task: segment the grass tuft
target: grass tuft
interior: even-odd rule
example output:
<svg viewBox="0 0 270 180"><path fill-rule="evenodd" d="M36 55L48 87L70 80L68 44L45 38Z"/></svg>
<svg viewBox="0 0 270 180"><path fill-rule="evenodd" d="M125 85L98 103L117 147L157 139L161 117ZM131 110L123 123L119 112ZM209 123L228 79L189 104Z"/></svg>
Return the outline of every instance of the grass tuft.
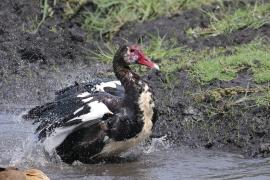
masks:
<svg viewBox="0 0 270 180"><path fill-rule="evenodd" d="M106 63L111 63L113 59L114 55L116 52L118 47L115 46L110 43L103 44L105 45L105 48L101 48L101 47L98 48L98 52L94 51L90 51L90 53L95 59L99 61L108 64Z"/></svg>
<svg viewBox="0 0 270 180"><path fill-rule="evenodd" d="M255 100L257 106L259 106L270 107L270 90L267 91L263 93L263 94L259 96L255 96L255 98L253 95L253 99Z"/></svg>
<svg viewBox="0 0 270 180"><path fill-rule="evenodd" d="M226 50L220 50L218 53L222 55L217 55L213 57L207 57L201 60L194 65L191 72L197 80L198 80L202 83L208 83L214 80L218 80L227 81L231 80L237 77L238 72L244 69L250 69L253 74L253 80L257 83L262 83L270 81L270 53L269 46L265 44L261 41L258 40L248 44L236 47L232 47L231 50L233 54L228 56L224 54Z"/></svg>
<svg viewBox="0 0 270 180"><path fill-rule="evenodd" d="M208 28L203 28L199 27L192 29L188 29L187 32L190 35L197 37L197 36L206 35L210 35L215 36L220 34L229 33L236 30L249 27L250 28L255 28L255 29L259 28L264 25L270 23L270 3L256 2L254 6L249 4L242 8L239 8L232 12L229 10L221 10L220 13L213 13L205 12L207 16L209 16L210 20L210 24Z"/></svg>
<svg viewBox="0 0 270 180"><path fill-rule="evenodd" d="M141 22L147 20L152 19L159 16L169 16L178 12L183 9L195 7L199 7L203 4L212 2L215 0L207 0L202 2L201 0L166 0L162 1L150 0L136 0L138 1L130 0L125 1L121 0L113 0L115 1L107 0L93 0L93 2L96 6L96 10L85 13L85 18L84 25L89 32L99 32L102 36L106 35L110 37L114 32L118 31L121 26L128 22L135 21L139 21Z"/></svg>
<svg viewBox="0 0 270 180"><path fill-rule="evenodd" d="M31 26L32 30L29 31L29 33L36 34L38 31L40 27L45 21L47 17L52 17L54 13L53 9L50 6L48 2L48 0L45 0L41 1L42 14L42 18L37 24L37 16L36 18L33 22L32 27Z"/></svg>

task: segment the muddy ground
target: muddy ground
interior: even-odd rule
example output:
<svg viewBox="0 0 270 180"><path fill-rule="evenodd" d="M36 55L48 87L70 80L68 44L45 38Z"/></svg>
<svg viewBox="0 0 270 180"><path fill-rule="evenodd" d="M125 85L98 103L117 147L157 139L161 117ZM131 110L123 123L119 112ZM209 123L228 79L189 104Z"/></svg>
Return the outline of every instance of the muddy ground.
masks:
<svg viewBox="0 0 270 180"><path fill-rule="evenodd" d="M105 65L93 59L88 51L94 51L98 46L102 47L103 42L99 40L87 40L87 35L76 17L68 21L61 17L62 7L55 8L55 15L44 22L40 27L36 34L32 34L33 17L41 18L41 11L39 2L32 0L2 0L0 5L0 106L2 110L8 111L20 108L26 109L54 99L54 92L59 89L71 84L75 81L82 82L98 77L113 78L111 65ZM162 73L151 72L146 77L153 87L155 91L157 106L159 110L159 118L155 127L154 136L166 135L171 142L176 145L188 145L195 148L202 147L238 153L251 157L266 157L270 152L270 126L269 121L270 111L268 107L252 108L247 104L229 106L221 102L213 102L206 97L197 102L192 95L196 92L204 92L209 89L239 87L255 86L252 81L249 70L243 70L236 79L228 82L217 81L204 86L192 81L185 69L175 74L177 81L169 88L164 85L165 78ZM113 38L113 43L122 43L124 39L136 44L142 37L146 42L149 35L157 34L163 36L176 38L179 44L195 49L200 49L218 47L224 47L247 43L259 36L269 41L270 33L270 24L257 29L246 28L227 34L210 37L192 38L185 33L189 27L205 27L209 24L209 20L200 10L192 9L170 17L161 17L142 23L129 23L123 26ZM219 11L216 5L201 7L210 12ZM223 109L209 116L209 103L217 109ZM236 5L228 3L228 8Z"/></svg>

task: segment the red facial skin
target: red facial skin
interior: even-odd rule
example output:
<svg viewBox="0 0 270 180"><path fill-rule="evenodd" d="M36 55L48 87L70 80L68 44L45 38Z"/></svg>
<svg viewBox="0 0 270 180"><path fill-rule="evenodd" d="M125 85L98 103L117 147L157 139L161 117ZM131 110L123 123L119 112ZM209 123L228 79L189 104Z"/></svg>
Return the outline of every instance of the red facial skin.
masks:
<svg viewBox="0 0 270 180"><path fill-rule="evenodd" d="M131 45L133 46L129 46L130 51L130 55L131 59L137 59L136 63L137 62L139 64L144 65L150 68L154 68L158 70L159 70L159 69L158 65L151 61L148 57L144 55L143 51L141 50L139 46L135 45Z"/></svg>

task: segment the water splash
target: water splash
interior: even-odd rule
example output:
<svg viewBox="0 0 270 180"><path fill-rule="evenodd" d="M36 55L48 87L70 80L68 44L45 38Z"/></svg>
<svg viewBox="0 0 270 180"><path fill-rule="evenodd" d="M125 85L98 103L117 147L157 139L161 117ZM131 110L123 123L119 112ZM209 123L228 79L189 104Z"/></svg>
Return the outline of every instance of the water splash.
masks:
<svg viewBox="0 0 270 180"><path fill-rule="evenodd" d="M58 162L55 158L48 156L44 150L43 145L37 141L37 137L34 134L35 125L34 127L31 122L24 121L21 117L21 113L17 114L11 113L13 114L8 114L2 113L0 116L1 123L0 126L2 137L2 141L0 142L1 148L3 148L1 156L2 158L0 162L5 166L15 166L23 169L33 167L45 167L53 163Z"/></svg>
<svg viewBox="0 0 270 180"><path fill-rule="evenodd" d="M43 148L41 144L36 142L35 138L32 136L33 137L28 137L22 145L23 146L17 147L15 149L13 155L10 161L10 165L20 167L33 167L35 166L40 167L40 166L44 167L48 165L50 163L46 157Z"/></svg>
<svg viewBox="0 0 270 180"><path fill-rule="evenodd" d="M168 150L171 146L168 140L167 141L167 136L165 136L167 135L163 136L159 138L152 138L150 144L150 145L144 147L144 148L143 152L147 154L153 153L154 152Z"/></svg>

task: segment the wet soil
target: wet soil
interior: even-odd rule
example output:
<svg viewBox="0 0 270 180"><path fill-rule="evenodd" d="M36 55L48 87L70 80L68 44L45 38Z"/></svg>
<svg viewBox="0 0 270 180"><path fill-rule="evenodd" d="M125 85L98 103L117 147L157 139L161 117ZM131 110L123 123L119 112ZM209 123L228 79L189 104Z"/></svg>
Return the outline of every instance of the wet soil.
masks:
<svg viewBox="0 0 270 180"><path fill-rule="evenodd" d="M75 81L79 81L86 80L98 72L106 72L109 67L100 64L89 57L89 50L95 50L93 44L99 42L86 42L86 34L77 24L64 21L60 16L56 15L46 20L40 27L36 34L32 32L35 30L36 24L41 20L41 14L40 3L37 1L3 0L0 4L0 76L0 96L2 105L7 104L19 103L23 104L40 103L50 100L54 97L52 92ZM35 22L36 17L39 21Z"/></svg>
<svg viewBox="0 0 270 180"><path fill-rule="evenodd" d="M5 110L14 104L21 105L26 108L47 102L53 99L55 91L71 84L75 81L82 82L98 77L113 77L110 65L104 65L91 58L89 51L94 51L98 45L102 46L102 41L87 41L87 35L76 18L68 22L61 17L61 8L55 10L55 15L44 22L36 34L30 33L35 17L41 18L41 10L37 1L29 0L2 0L0 8L0 107ZM202 147L240 153L250 157L267 156L270 152L270 127L269 122L270 111L269 107L259 108L253 106L248 102L235 105L229 105L224 102L213 102L206 97L199 101L192 95L199 93L204 93L210 89L234 87L255 87L248 70L240 73L236 79L228 82L215 81L208 85L203 86L191 80L187 71L183 70L174 74L176 81L171 87L167 87L165 83L166 79L163 74L151 72L146 77L155 91L157 106L159 110L159 118L155 127L153 136L167 135L168 139L177 146L184 144L193 147ZM171 17L160 17L153 20L141 23L126 23L113 38L114 43L122 43L124 39L136 44L142 37L146 42L150 35L158 34L167 38L176 38L179 44L195 49L211 48L220 46L224 47L247 43L259 36L267 40L270 36L270 25L265 25L257 29L244 28L231 33L210 37L202 37L198 38L190 37L185 33L187 29L192 27L207 27L210 21L201 10L192 9ZM216 5L202 7L209 12L219 11ZM244 95L235 96L235 101Z"/></svg>

